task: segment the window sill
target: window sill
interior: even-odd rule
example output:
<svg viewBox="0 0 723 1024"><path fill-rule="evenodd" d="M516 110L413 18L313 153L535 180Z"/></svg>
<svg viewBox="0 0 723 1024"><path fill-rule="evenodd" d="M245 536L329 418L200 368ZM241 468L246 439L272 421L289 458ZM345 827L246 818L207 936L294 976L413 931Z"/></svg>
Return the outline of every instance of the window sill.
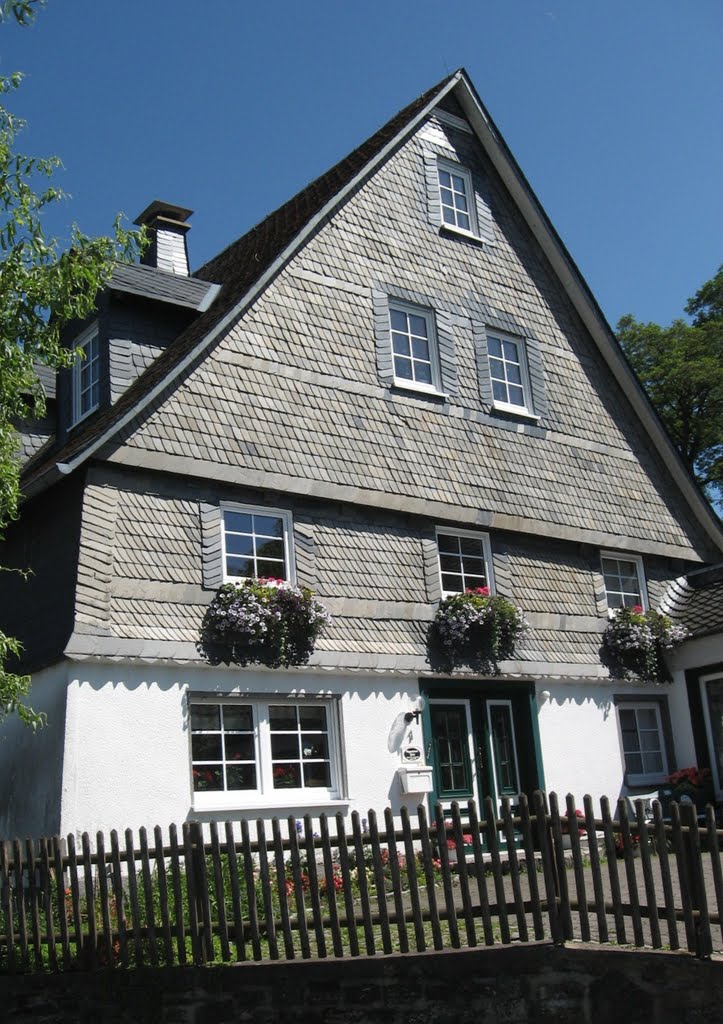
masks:
<svg viewBox="0 0 723 1024"><path fill-rule="evenodd" d="M218 813L238 815L260 814L271 813L277 816L285 811L298 816L311 812L324 812L346 810L351 802L349 798L336 798L316 800L305 799L302 794L283 802L274 801L267 799L259 799L255 801L227 803L218 801L214 803L198 803L194 798L193 805L193 813Z"/></svg>
<svg viewBox="0 0 723 1024"><path fill-rule="evenodd" d="M493 402L491 408L492 412L502 414L505 416L536 424L539 423L541 418L537 415L525 409Z"/></svg>
<svg viewBox="0 0 723 1024"><path fill-rule="evenodd" d="M432 388L428 388L421 386L416 386L412 383L395 380L392 385L395 390L407 394L441 400L445 401L449 399L449 395L445 392Z"/></svg>
<svg viewBox="0 0 723 1024"><path fill-rule="evenodd" d="M480 235L474 232L443 222L440 226L440 234L447 234L461 237L479 244L495 245L493 241L484 238Z"/></svg>

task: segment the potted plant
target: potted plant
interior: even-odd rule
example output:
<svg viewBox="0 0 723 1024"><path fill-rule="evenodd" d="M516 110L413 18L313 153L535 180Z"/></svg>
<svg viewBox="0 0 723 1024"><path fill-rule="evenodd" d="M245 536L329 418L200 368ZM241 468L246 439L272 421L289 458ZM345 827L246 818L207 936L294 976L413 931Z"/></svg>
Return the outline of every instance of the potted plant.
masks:
<svg viewBox="0 0 723 1024"><path fill-rule="evenodd" d="M330 620L329 613L308 588L296 586L280 579L264 578L251 578L240 584L229 583L222 585L206 611L202 621L197 649L211 664L232 663L242 666L256 662L272 668L305 664L313 652L316 640Z"/></svg>
<svg viewBox="0 0 723 1024"><path fill-rule="evenodd" d="M672 681L665 661L664 655L688 638L690 634L685 627L675 624L666 615L654 610L644 611L640 604L629 608L622 608L617 611L604 632L600 659L616 675L621 678L637 677L662 682Z"/></svg>
<svg viewBox="0 0 723 1024"><path fill-rule="evenodd" d="M502 596L490 594L489 587L470 589L442 600L428 631L428 660L433 669L448 672L462 666L487 673L497 673L499 661L508 659L513 655L515 646L526 630L527 624L520 610L510 601Z"/></svg>
<svg viewBox="0 0 723 1024"><path fill-rule="evenodd" d="M709 768L699 768L695 765L672 772L667 778L667 782L673 787L669 798L677 802L692 802L698 810L704 810L707 803L713 802L714 797L712 776Z"/></svg>

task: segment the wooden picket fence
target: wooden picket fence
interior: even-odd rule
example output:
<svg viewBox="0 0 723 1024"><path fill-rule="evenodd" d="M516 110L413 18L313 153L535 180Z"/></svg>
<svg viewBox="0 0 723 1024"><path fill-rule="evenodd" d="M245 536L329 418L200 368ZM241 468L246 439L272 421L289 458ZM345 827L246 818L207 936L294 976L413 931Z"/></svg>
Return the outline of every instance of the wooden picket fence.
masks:
<svg viewBox="0 0 723 1024"><path fill-rule="evenodd" d="M523 795L514 807L505 799L499 812L488 798L481 819L474 803L444 811L439 804L430 823L424 805L395 817L385 809L381 824L373 809L364 820L354 811L348 829L344 816L264 821L250 822L187 823L152 832L97 834L93 845L85 832L77 849L74 837L0 842L0 971L54 971L149 965L342 957L547 940L559 944L573 940L688 950L703 958L723 948L720 838L712 806L700 824L694 808L673 804L667 819L656 802L650 821L640 800L631 821L625 800L618 801L614 817L606 797L597 816L588 796L580 813L569 795L562 814L555 794L534 793L531 807Z"/></svg>

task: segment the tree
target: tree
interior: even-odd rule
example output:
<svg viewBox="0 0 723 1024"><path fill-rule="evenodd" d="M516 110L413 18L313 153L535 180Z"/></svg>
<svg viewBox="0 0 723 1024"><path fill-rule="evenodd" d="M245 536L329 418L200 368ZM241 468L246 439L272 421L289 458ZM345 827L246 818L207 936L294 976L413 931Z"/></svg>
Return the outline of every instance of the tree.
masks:
<svg viewBox="0 0 723 1024"><path fill-rule="evenodd" d="M723 265L712 280L705 283L686 304L685 311L692 318L692 323L677 319L668 327L638 321L630 314L621 318L617 326L617 338L684 461L712 501L723 499Z"/></svg>
<svg viewBox="0 0 723 1024"><path fill-rule="evenodd" d="M133 259L142 241L140 234L123 230L117 218L113 235L90 239L74 225L65 246L57 238L45 238L41 216L47 208L65 199L64 193L51 183L60 159L30 157L17 151L17 139L25 124L6 108L7 97L19 88L23 75L16 73L0 78L0 532L18 515L20 469L16 423L43 415L45 401L35 368L38 362L54 368L70 365L78 354L61 347L61 332L70 321L91 315L99 291L108 283L115 261ZM13 712L34 729L43 719L25 703L31 678L8 671L5 660L20 653L18 641L0 632L0 721ZM45 0L0 0L0 24L13 21L22 26L30 25Z"/></svg>

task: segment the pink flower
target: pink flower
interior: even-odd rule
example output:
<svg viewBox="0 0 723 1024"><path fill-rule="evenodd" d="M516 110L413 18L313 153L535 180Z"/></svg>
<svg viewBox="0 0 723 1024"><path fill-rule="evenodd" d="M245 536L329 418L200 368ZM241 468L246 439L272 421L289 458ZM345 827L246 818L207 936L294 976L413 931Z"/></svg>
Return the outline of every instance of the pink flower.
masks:
<svg viewBox="0 0 723 1024"><path fill-rule="evenodd" d="M635 604L631 610L632 614L638 615L643 614L644 610L640 604Z"/></svg>

